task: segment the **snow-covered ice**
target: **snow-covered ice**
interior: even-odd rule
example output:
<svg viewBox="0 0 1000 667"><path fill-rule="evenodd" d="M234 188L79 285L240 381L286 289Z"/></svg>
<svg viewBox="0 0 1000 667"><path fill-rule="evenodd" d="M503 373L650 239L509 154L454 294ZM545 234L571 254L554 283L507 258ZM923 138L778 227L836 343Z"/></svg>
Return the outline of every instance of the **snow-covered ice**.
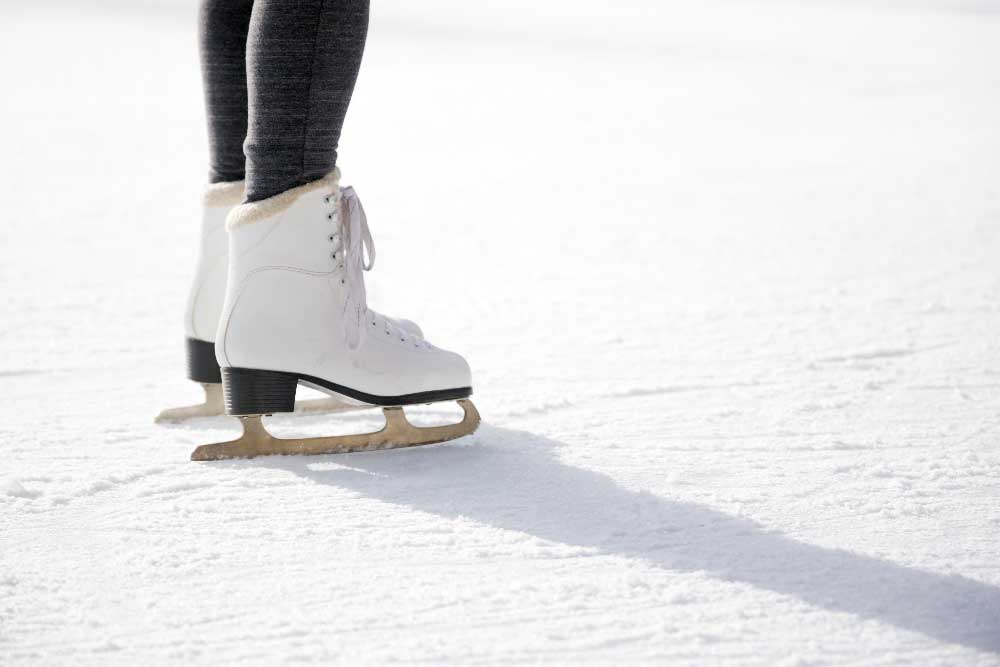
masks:
<svg viewBox="0 0 1000 667"><path fill-rule="evenodd" d="M151 424L159 409L196 401L200 390L183 379L181 315L197 232L197 209L206 156L192 2L46 1L0 5L2 241L0 256L0 664L447 663L890 665L1000 665L1000 68L1000 13L987 1L544 2L377 1L365 67L341 146L345 178L363 196L379 249L369 297L378 309L419 321L432 339L469 356L485 425L456 443L396 452L199 464L187 460L193 447L237 430L225 417L165 428ZM308 434L371 428L373 415L276 418L278 431ZM428 419L456 412L441 406L423 410Z"/></svg>

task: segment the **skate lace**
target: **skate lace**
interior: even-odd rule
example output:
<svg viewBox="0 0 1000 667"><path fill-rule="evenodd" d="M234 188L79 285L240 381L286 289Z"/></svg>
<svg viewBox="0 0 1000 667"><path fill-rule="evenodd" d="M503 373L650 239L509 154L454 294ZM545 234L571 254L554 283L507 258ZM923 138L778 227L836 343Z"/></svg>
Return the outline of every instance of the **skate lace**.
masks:
<svg viewBox="0 0 1000 667"><path fill-rule="evenodd" d="M375 244L369 228L366 214L360 200L352 186L339 189L339 209L341 236L339 252L341 261L337 268L344 268L342 282L348 287L344 307L344 335L350 348L355 349L360 342L362 326L367 322L374 328L381 321L385 335L398 337L403 343L408 339L389 319L368 307L364 276L364 272L373 269L375 258ZM418 340L414 340L414 345L419 346Z"/></svg>

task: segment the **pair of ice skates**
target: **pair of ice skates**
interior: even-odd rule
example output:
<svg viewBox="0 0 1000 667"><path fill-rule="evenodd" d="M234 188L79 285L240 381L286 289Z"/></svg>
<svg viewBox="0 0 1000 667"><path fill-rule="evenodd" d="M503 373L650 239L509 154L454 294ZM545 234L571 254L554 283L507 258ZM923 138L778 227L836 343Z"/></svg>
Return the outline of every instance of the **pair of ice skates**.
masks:
<svg viewBox="0 0 1000 667"><path fill-rule="evenodd" d="M243 204L243 182L211 185L206 192L200 254L185 321L189 379L201 384L206 394L204 404L163 411L156 422L172 422L200 416L227 414L240 417L244 432L237 440L198 447L191 456L195 460L214 460L280 454L320 454L404 447L447 441L475 431L481 418L468 397L472 394L470 368L462 356L431 345L415 322L383 316L367 306L363 272L372 268L375 252L365 213L353 188L341 188L337 170L326 177L260 202ZM300 439L280 439L268 433L260 419L269 414L298 411L342 411L382 407L386 426L375 433ZM405 417L401 406L457 400L465 415L458 424L429 427L414 427ZM296 403L295 396L299 383L327 393L331 398Z"/></svg>

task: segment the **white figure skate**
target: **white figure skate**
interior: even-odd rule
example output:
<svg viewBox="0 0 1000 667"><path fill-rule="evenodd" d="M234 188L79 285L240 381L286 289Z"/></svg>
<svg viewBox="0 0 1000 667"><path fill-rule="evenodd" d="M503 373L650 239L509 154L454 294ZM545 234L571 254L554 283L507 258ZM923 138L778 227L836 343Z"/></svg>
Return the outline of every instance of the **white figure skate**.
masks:
<svg viewBox="0 0 1000 667"><path fill-rule="evenodd" d="M226 218L230 211L244 200L244 181L210 184L204 192L200 244L195 275L188 298L185 316L185 340L188 378L201 386L205 395L204 401L199 404L163 410L155 419L156 423L180 422L192 418L225 415L221 374L215 355L215 336L225 299L228 262L228 237L225 226ZM295 412L340 412L360 409L357 407L331 397L297 401ZM423 333L416 324L407 319L394 320L398 327L418 337Z"/></svg>
<svg viewBox="0 0 1000 667"><path fill-rule="evenodd" d="M259 202L237 206L229 216L229 273L225 304L216 337L216 357L221 365L227 414L241 417L245 433L237 440L197 447L191 459L212 460L280 454L323 454L412 446L450 440L473 432L481 421L468 396L472 395L470 367L460 355L433 346L417 334L367 307L363 271L373 268L374 246L362 206L352 188L340 189L338 171L325 178ZM386 424L382 430L367 434L298 439L277 439L267 432L261 421L262 416L293 411L296 388L300 383L319 390L346 404L383 408ZM464 410L464 419L456 424L418 429L407 421L400 406L457 400Z"/></svg>

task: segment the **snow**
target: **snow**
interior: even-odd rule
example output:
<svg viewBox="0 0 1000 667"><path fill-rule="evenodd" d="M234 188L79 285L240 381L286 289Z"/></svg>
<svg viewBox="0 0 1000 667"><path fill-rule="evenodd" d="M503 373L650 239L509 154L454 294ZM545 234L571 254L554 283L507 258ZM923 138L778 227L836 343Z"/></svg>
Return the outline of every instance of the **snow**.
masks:
<svg viewBox="0 0 1000 667"><path fill-rule="evenodd" d="M205 151L192 2L53 1L0 5L2 204L0 363L0 664L436 663L875 665L1000 665L1000 157L1000 16L991 2L618 2L485 2L381 0L340 154L346 178L363 197L379 250L368 296L378 310L419 321L433 342L462 351L472 362L483 427L460 442L392 452L199 464L187 460L193 447L237 431L225 417L166 427L151 424L159 409L196 401L201 392L183 378L181 315L192 265ZM275 418L280 433L316 434L370 429L375 415ZM426 421L458 414L450 405L422 409Z"/></svg>
<svg viewBox="0 0 1000 667"><path fill-rule="evenodd" d="M9 478L7 479L0 480L0 494L6 495L12 497L17 497L28 498L35 497L35 494L28 490L15 478Z"/></svg>

